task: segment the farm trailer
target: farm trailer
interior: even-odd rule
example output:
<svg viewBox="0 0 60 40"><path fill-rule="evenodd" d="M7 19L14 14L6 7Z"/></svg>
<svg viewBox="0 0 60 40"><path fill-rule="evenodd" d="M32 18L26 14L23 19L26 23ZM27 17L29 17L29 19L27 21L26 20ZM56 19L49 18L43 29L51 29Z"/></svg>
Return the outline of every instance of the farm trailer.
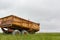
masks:
<svg viewBox="0 0 60 40"><path fill-rule="evenodd" d="M23 33L27 34L25 33L31 33L29 34L34 33L40 30L38 29L40 28L39 25L41 24L33 22L19 17L12 15L9 16L5 16L7 17L0 18L0 27L4 33L10 33L8 34L12 33L13 33L13 34L18 32L19 33L25 34Z"/></svg>

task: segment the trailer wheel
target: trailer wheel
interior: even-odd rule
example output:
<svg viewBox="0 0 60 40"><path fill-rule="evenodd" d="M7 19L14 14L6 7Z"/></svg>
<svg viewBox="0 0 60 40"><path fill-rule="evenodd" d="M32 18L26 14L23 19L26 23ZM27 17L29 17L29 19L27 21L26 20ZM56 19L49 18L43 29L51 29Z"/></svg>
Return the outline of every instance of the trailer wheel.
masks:
<svg viewBox="0 0 60 40"><path fill-rule="evenodd" d="M29 33L25 30L22 30L22 34L27 34Z"/></svg>
<svg viewBox="0 0 60 40"><path fill-rule="evenodd" d="M18 35L22 33L18 30L15 30L11 33L14 35Z"/></svg>

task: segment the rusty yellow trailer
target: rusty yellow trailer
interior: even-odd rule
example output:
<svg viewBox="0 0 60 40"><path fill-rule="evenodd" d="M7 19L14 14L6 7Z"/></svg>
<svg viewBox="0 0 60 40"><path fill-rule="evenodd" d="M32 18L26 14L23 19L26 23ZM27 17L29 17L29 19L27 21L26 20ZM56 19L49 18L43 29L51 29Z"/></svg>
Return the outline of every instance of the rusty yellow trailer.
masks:
<svg viewBox="0 0 60 40"><path fill-rule="evenodd" d="M39 25L41 24L33 22L19 17L12 15L6 17L0 18L0 26L1 28L4 32L7 31L2 28L7 28L9 30L6 32L13 32L15 30L19 30L21 32L23 30L28 32L29 33L34 33L40 30L38 29L40 28Z"/></svg>

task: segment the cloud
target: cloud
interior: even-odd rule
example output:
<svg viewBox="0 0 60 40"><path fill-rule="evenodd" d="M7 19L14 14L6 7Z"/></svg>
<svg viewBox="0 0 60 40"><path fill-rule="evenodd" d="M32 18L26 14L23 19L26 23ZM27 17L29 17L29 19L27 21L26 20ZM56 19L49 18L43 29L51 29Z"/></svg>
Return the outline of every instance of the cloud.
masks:
<svg viewBox="0 0 60 40"><path fill-rule="evenodd" d="M60 27L59 28L60 24L60 0L0 0L0 17L2 17L13 14L14 15L16 15L23 18L28 19L32 21L37 22L41 24L41 29L40 27L41 30L39 31L44 32L49 32L54 31L55 32L60 31L59 29Z"/></svg>

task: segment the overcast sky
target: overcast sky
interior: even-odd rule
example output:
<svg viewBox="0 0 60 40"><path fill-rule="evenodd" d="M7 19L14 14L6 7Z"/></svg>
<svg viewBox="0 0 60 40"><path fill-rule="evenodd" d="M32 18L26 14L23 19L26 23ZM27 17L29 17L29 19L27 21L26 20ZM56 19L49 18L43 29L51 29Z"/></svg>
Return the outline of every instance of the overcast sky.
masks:
<svg viewBox="0 0 60 40"><path fill-rule="evenodd" d="M40 28L41 26L40 31L41 32L60 32L60 0L0 0L0 17L4 17L8 15L12 15L12 14L23 18L29 20L39 23L40 23Z"/></svg>

